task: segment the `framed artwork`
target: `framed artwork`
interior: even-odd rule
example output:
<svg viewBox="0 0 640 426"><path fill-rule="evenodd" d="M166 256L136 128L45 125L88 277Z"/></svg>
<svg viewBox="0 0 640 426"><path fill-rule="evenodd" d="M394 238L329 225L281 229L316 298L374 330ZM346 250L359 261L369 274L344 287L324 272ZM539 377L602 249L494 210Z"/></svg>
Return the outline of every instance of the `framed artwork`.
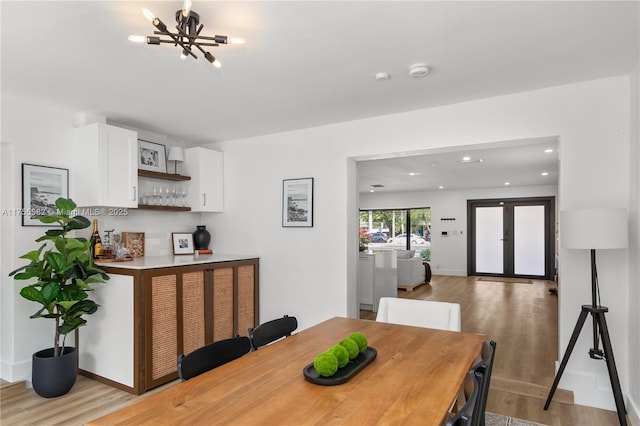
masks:
<svg viewBox="0 0 640 426"><path fill-rule="evenodd" d="M313 188L314 178L303 178L301 179L291 179L283 180L283 188L282 227L313 227Z"/></svg>
<svg viewBox="0 0 640 426"><path fill-rule="evenodd" d="M175 255L194 254L194 250L193 233L172 233L173 249L174 256Z"/></svg>
<svg viewBox="0 0 640 426"><path fill-rule="evenodd" d="M22 226L51 226L51 224L44 224L37 219L37 216L55 214L57 210L55 203L56 199L61 198L68 198L68 169L22 163Z"/></svg>
<svg viewBox="0 0 640 426"><path fill-rule="evenodd" d="M167 173L166 160L166 151L164 145L138 139L138 168L142 170L154 171L156 172Z"/></svg>

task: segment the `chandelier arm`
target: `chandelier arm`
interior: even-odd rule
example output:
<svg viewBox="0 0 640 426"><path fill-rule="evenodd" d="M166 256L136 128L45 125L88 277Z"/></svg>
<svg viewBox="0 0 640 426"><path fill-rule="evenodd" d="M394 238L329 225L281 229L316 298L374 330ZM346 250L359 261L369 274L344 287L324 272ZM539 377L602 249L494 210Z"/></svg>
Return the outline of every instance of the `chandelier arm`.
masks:
<svg viewBox="0 0 640 426"><path fill-rule="evenodd" d="M154 31L154 34L162 35L170 37L173 41L159 39L160 43L172 43L175 45L179 45L192 56L197 59L197 57L191 50L190 46L186 46L179 38L180 34L175 34L165 30L163 31ZM181 33L185 34L184 32Z"/></svg>

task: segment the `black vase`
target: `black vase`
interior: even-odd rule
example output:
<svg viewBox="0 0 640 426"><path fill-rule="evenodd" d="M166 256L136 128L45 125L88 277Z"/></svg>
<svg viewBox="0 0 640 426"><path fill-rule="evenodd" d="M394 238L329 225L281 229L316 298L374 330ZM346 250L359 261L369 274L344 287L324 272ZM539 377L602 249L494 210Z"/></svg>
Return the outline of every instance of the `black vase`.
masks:
<svg viewBox="0 0 640 426"><path fill-rule="evenodd" d="M78 368L78 360L76 348L64 346L63 355L56 357L53 356L54 348L45 349L34 353L32 359L32 383L34 391L41 397L50 398L60 396L66 394L73 386L76 380Z"/></svg>
<svg viewBox="0 0 640 426"><path fill-rule="evenodd" d="M211 237L210 233L206 229L206 225L199 225L196 230L193 234L195 250L199 250L208 249Z"/></svg>

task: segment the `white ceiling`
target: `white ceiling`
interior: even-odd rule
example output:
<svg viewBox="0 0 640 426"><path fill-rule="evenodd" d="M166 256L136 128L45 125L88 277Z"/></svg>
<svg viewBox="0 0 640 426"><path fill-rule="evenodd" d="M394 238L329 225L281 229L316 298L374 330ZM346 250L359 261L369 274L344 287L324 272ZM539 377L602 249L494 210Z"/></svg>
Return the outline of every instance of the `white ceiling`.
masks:
<svg viewBox="0 0 640 426"><path fill-rule="evenodd" d="M141 7L147 7L171 27L183 1L1 1L1 91L63 105L77 111L103 115L115 122L162 134L197 145L443 105L492 96L630 73L639 54L639 1L575 1L467 1L281 1L192 1L204 25L203 35L221 34L246 38L247 45L223 45L211 51L223 65L218 71L202 57L179 61L179 49L171 45L151 46L128 42L129 34L151 35L154 28L141 14ZM406 75L409 65L423 61L432 68L428 76L417 80ZM382 71L392 74L390 80L378 83L373 76Z"/></svg>

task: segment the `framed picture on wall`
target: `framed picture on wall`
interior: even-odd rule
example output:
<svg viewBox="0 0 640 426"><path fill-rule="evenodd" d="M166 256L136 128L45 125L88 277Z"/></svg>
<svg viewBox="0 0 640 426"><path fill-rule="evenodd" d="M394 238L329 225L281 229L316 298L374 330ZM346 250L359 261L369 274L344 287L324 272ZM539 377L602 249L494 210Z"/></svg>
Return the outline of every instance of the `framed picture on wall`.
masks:
<svg viewBox="0 0 640 426"><path fill-rule="evenodd" d="M166 161L166 150L164 145L151 142L139 139L138 142L138 169L165 173L167 172Z"/></svg>
<svg viewBox="0 0 640 426"><path fill-rule="evenodd" d="M44 224L37 219L37 216L55 214L57 210L55 203L56 199L61 198L68 198L68 169L22 163L22 226L46 226L51 227L51 224Z"/></svg>
<svg viewBox="0 0 640 426"><path fill-rule="evenodd" d="M283 194L282 199L283 203L282 212L282 227L313 227L313 192L314 178L303 178L301 179L291 179L283 180Z"/></svg>

